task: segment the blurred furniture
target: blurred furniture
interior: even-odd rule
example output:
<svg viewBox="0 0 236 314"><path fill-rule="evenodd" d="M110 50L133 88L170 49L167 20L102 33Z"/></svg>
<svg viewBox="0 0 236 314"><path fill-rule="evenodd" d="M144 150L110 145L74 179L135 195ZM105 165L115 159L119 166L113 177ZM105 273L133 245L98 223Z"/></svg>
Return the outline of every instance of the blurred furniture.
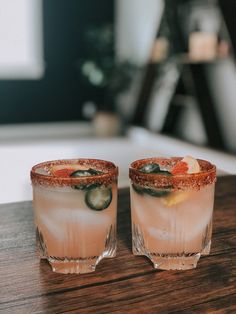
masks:
<svg viewBox="0 0 236 314"><path fill-rule="evenodd" d="M0 309L0 313L65 313L69 312L78 313L170 313L174 312L189 313L234 313L236 308L236 271L236 239L235 235L236 223L235 217L236 213L235 205L236 201L235 189L236 176L218 178L216 189L216 196L213 225L212 249L210 255L201 258L196 269L185 271L160 271L154 270L150 262L144 257L135 257L131 251L131 233L129 195L128 189L120 190L118 206L118 249L116 258L103 260L97 267L96 272L82 275L65 275L53 273L48 263L44 260L39 261L35 253L35 243L32 206L31 202L23 202L5 205L0 205Z"/></svg>
<svg viewBox="0 0 236 314"><path fill-rule="evenodd" d="M167 99L167 104L168 108L166 116L163 122L163 126L160 132L167 134L174 134L180 107L177 110L173 100L175 96L180 96L184 97L191 96L195 98L199 109L208 140L208 143L210 147L223 150L225 147L224 139L212 96L210 92L205 72L205 63L193 63L188 60L185 61L176 59L176 66L180 65L180 74L173 90L172 97ZM154 63L150 63L147 67L143 84L138 97L135 114L134 113L133 124L136 125L145 126L145 118L148 107L147 104L150 99L152 89L155 82L155 79L158 74L158 64ZM181 85L182 89L180 95L177 88L177 87Z"/></svg>
<svg viewBox="0 0 236 314"><path fill-rule="evenodd" d="M166 104L156 104L156 106L161 105L166 107L166 114L159 132L174 135L179 116L182 109L179 102L176 107L176 99L187 99L189 96L194 99L198 107L207 137L208 145L213 148L222 150L226 148L222 129L216 109L215 103L206 74L206 66L219 61L217 51L218 40L217 34L194 32L189 36L188 41L189 47L187 47L186 36L185 30L181 25L180 13L181 5L190 3L190 1L179 0L175 1L165 0L165 8L160 26L158 29L153 49L157 46L157 42L164 38L170 42L169 53L160 57L160 54L151 52L149 62L146 67L142 85L137 99L136 108L133 119L133 124L147 127L146 119L147 113L150 109L148 105L153 93L155 93L155 86L156 82L160 76L164 76L168 70L168 64L172 64L178 74L172 81L167 77L166 82L167 88L166 99L162 100ZM165 84L165 79L163 79L163 84Z"/></svg>

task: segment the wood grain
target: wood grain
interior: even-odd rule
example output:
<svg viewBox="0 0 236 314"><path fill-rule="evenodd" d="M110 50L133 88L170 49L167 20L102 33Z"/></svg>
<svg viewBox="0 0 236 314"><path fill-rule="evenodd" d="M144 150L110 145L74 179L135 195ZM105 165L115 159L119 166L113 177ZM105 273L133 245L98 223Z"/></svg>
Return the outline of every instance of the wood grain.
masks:
<svg viewBox="0 0 236 314"><path fill-rule="evenodd" d="M184 271L158 271L153 269L151 263L145 257L134 257L131 252L131 235L130 222L129 191L125 189L120 191L118 217L118 250L116 258L104 260L99 264L95 273L80 275L65 275L53 273L46 261L39 261L35 254L35 242L32 206L31 202L24 202L4 205L0 205L0 313L125 313L231 313L236 312L236 195L235 191L236 181L236 176L219 177L217 184L213 228L213 243L210 256L200 258L197 269Z"/></svg>

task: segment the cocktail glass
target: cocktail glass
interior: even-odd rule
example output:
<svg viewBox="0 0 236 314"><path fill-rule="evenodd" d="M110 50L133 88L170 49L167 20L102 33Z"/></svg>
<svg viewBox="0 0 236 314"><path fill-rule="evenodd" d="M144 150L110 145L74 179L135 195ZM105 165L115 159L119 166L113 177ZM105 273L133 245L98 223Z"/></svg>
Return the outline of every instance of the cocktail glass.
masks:
<svg viewBox="0 0 236 314"><path fill-rule="evenodd" d="M208 162L203 160L198 160L200 168L200 172L191 174L175 175L171 175L171 170L181 158L151 158L135 161L131 164L129 172L131 183L131 201L132 223L132 246L134 255L145 255L152 261L154 268L163 269L179 269L181 270L195 268L201 255L208 255L210 251L212 230L212 220L214 197L214 190L216 178L216 170L215 166ZM144 173L143 170L146 165L149 167L158 164L161 170L156 173Z"/></svg>
<svg viewBox="0 0 236 314"><path fill-rule="evenodd" d="M39 256L43 259L47 259L52 267L53 271L61 273L86 273L94 271L100 260L115 257L116 253L116 226L117 204L117 183L118 169L113 163L106 161L94 159L76 159L72 160L60 160L41 163L33 167L31 171L31 178L33 189L33 201L36 230L36 238Z"/></svg>

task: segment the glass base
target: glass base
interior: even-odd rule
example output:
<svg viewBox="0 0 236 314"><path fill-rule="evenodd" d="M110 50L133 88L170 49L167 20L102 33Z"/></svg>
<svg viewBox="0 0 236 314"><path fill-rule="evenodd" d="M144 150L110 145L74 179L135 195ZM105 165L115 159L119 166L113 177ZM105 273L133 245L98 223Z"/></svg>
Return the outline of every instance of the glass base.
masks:
<svg viewBox="0 0 236 314"><path fill-rule="evenodd" d="M53 271L57 273L69 274L70 273L75 273L79 274L88 273L95 271L96 264L97 258L80 259L72 260L65 259L59 261L56 259L49 258L48 260L51 266Z"/></svg>
<svg viewBox="0 0 236 314"><path fill-rule="evenodd" d="M149 252L145 245L144 237L138 226L133 224L133 233L132 246L133 254L139 256L145 256L149 258L153 264L154 268L162 270L184 270L196 268L199 258L203 255L209 255L211 246L211 239L207 244L203 243L204 246L201 252L189 252L171 253Z"/></svg>
<svg viewBox="0 0 236 314"><path fill-rule="evenodd" d="M72 273L78 274L82 274L94 272L96 268L96 265L104 258L112 258L116 256L116 254L114 250L113 255L109 255L109 256L105 254L101 256L90 257L86 258L71 259L63 258L65 259L59 258L53 258L49 257L48 260L51 266L53 271L57 273L68 274L74 274Z"/></svg>
<svg viewBox="0 0 236 314"><path fill-rule="evenodd" d="M200 253L196 253L198 254L193 254L189 256L185 255L180 256L172 255L167 254L163 255L150 254L148 257L149 257L153 264L154 268L164 270L186 270L196 268L197 264L198 261L201 255Z"/></svg>
<svg viewBox="0 0 236 314"><path fill-rule="evenodd" d="M116 249L117 245L116 240L116 229L112 226L111 226L107 235L105 242L105 248L103 252L99 256L71 258L67 257L50 256L42 234L37 227L36 232L37 254L40 259L46 259L50 264L54 272L66 274L73 273L80 274L89 273L95 271L97 264L104 258L112 258L116 256Z"/></svg>

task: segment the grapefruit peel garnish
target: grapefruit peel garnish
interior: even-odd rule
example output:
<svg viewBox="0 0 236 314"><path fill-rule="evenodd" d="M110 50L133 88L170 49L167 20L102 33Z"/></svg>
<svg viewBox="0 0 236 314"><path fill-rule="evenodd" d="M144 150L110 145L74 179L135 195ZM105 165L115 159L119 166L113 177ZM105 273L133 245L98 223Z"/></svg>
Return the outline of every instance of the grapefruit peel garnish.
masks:
<svg viewBox="0 0 236 314"><path fill-rule="evenodd" d="M76 165L68 166L62 165L59 165L52 167L50 170L52 176L63 178L70 177L70 175L79 167Z"/></svg>
<svg viewBox="0 0 236 314"><path fill-rule="evenodd" d="M62 169L52 170L51 172L53 176L59 177L62 178L70 177L70 176L74 171L74 169L64 168Z"/></svg>
<svg viewBox="0 0 236 314"><path fill-rule="evenodd" d="M173 175L181 175L197 173L201 171L198 161L194 158L190 156L186 156L181 160L176 163L176 165L172 168L171 173ZM173 192L169 195L167 197L163 198L163 203L166 207L170 207L181 203L188 199L191 195L191 191L176 191L178 192Z"/></svg>
<svg viewBox="0 0 236 314"><path fill-rule="evenodd" d="M187 156L183 158L183 159L176 163L176 164L172 169L171 171L172 175L178 175L191 174L200 172L200 167L198 161L194 158L190 156Z"/></svg>

